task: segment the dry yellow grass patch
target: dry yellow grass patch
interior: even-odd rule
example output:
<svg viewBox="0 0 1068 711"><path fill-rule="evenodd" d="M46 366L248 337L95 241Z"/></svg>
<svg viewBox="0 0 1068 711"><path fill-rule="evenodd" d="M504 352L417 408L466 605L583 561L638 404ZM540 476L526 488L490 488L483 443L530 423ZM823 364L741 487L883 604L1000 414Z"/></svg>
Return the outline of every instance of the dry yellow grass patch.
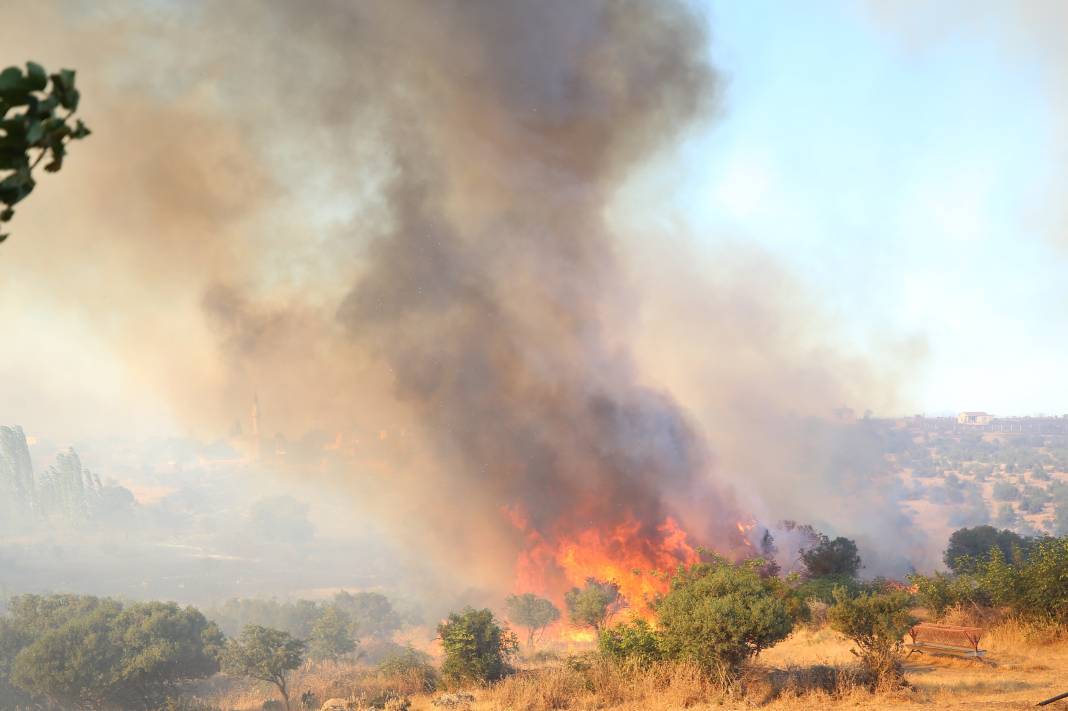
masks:
<svg viewBox="0 0 1068 711"><path fill-rule="evenodd" d="M978 705L1009 709L1032 707L1038 701L1068 690L1068 641L1050 641L1050 632L1006 619L990 629L980 645L989 651L986 662L930 655L911 655L906 664L906 677L913 689L892 695L874 695L840 685L837 695L818 690L808 694L787 692L768 704L768 708L832 708L838 705L903 709L922 706L926 708L973 708ZM767 667L772 676L793 669L813 669L815 665L836 665L847 668L852 659L850 642L831 630L803 628L782 643L760 655L759 663Z"/></svg>
<svg viewBox="0 0 1068 711"><path fill-rule="evenodd" d="M850 642L828 628L803 627L782 643L760 654L743 679L741 693L731 697L714 688L693 665L664 663L645 669L622 667L590 659L588 667L574 668L562 660L538 658L520 673L488 688L473 690L476 700L469 711L658 711L767 708L771 711L797 711L815 709L976 709L1026 709L1040 700L1068 690L1068 641L1049 642L1034 628L1007 619L991 629L981 644L988 652L988 662L914 654L906 663L906 677L912 688L892 694L870 694L850 652ZM406 688L413 693L411 711L443 711L432 703L435 694L421 694L401 680L381 678L350 665L322 665L302 670L294 680L294 698L309 687L322 699L377 687ZM248 685L232 686L229 693L219 693L209 700L226 711L259 709L266 698L274 698L266 687Z"/></svg>

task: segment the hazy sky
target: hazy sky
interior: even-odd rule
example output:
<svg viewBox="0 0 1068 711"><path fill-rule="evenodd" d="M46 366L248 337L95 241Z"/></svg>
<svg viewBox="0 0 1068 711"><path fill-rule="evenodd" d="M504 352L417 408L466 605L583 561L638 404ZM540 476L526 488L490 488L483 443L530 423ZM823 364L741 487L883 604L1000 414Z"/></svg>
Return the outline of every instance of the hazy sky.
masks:
<svg viewBox="0 0 1068 711"><path fill-rule="evenodd" d="M1057 3L939 3L931 10L910 3L709 1L710 57L725 78L721 108L678 151L649 167L646 178L662 196L649 220L683 226L712 254L725 245L743 243L764 251L801 283L834 325L833 342L878 362L899 349L915 354L900 386L900 413L982 409L1001 414L1068 413L1068 380L1060 376L1068 354L1068 336L1060 321L1068 300L1068 239L1064 238L1066 171L1066 63L1053 27L1064 26ZM14 279L0 285L0 314L7 336L0 352L0 422L22 422L32 429L102 433L112 418L152 431L177 426L159 401L128 376L105 334L64 305L64 283L35 280L35 291ZM62 175L46 177L17 217L7 249L14 263L35 244L33 232L52 199L78 192L79 152L93 149L75 145ZM64 46L58 41L42 49L46 62L64 61ZM93 277L109 284L124 277L103 262ZM93 95L85 93L82 114L99 133L109 128L93 124ZM93 264L93 249L86 249L86 268ZM4 65L26 58L6 56ZM868 403L847 403L862 411Z"/></svg>
<svg viewBox="0 0 1068 711"><path fill-rule="evenodd" d="M757 243L784 260L818 293L859 349L878 350L882 338L916 338L927 347L905 409L930 412L981 409L1004 414L1068 413L1068 379L1063 377L1068 340L1062 321L1068 295L1062 201L1065 157L1061 89L1067 78L1061 50L1043 44L1041 23L1058 20L1057 8L1044 3L962 4L943 2L928 10L888 2L889 12L858 2L755 2L710 2L714 61L728 77L725 109L715 126L692 144L686 155L688 180L680 184L678 203L686 219L711 241L724 234Z"/></svg>

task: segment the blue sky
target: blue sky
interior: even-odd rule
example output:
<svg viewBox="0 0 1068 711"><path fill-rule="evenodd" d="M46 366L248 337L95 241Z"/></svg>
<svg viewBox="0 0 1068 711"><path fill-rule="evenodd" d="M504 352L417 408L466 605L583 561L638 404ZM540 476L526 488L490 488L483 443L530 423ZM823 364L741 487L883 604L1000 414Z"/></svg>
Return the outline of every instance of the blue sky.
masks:
<svg viewBox="0 0 1068 711"><path fill-rule="evenodd" d="M1068 345L1060 320L1068 301L1065 252L1056 235L1056 184L1064 158L1058 149L1060 116L1048 89L1059 67L1041 63L1038 54L1016 51L989 24L942 28L935 41L913 42L897 28L883 23L860 2L805 3L724 1L707 4L713 32L711 57L726 79L723 114L682 151L691 178L675 198L692 229L713 244L721 234L754 243L782 260L838 320L844 340L860 351L877 349L887 338L920 339L927 347L909 405L929 413L975 408L1010 414L1068 413L1068 381L1062 376Z"/></svg>

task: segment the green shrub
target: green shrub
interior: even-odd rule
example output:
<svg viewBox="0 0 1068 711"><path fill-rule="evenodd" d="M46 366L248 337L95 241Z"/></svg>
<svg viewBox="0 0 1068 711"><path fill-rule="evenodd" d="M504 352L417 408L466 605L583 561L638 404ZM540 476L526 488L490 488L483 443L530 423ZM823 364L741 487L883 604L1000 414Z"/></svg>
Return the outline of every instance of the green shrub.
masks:
<svg viewBox="0 0 1068 711"><path fill-rule="evenodd" d="M618 662L631 661L643 666L663 658L659 636L646 620L638 619L628 623L621 623L601 631L598 641L599 650L605 656Z"/></svg>
<svg viewBox="0 0 1068 711"><path fill-rule="evenodd" d="M852 652L858 656L865 669L870 673L874 685L885 688L892 688L902 685L904 681L902 666L904 634L917 622L909 613L910 597L904 592L869 594L850 597L844 589L837 589L835 593L835 605L829 610L829 617L832 628L851 639L859 647Z"/></svg>
<svg viewBox="0 0 1068 711"><path fill-rule="evenodd" d="M908 579L916 588L920 604L927 608L935 618L941 618L952 608L968 606L989 606L989 599L972 576L955 576L937 572L932 576L913 575Z"/></svg>
<svg viewBox="0 0 1068 711"><path fill-rule="evenodd" d="M845 575L829 575L809 578L799 581L794 589L796 594L804 600L815 600L829 605L834 603L834 592L836 588L844 588L851 597L861 593L861 585L853 576Z"/></svg>
<svg viewBox="0 0 1068 711"><path fill-rule="evenodd" d="M760 577L754 565L745 563L737 565L718 559L680 570L672 580L669 591L658 604L661 647L666 658L693 660L725 686L732 686L743 663L763 649L785 638L792 631L793 622L772 581Z"/></svg>
<svg viewBox="0 0 1068 711"><path fill-rule="evenodd" d="M982 587L994 605L1008 607L1015 613L1031 622L1058 624L1068 624L1068 537L1041 539L1032 545L1027 560L1011 564L997 550L993 551L989 560L980 565L975 577L978 585Z"/></svg>
<svg viewBox="0 0 1068 711"><path fill-rule="evenodd" d="M518 643L516 635L500 625L489 609L477 610L469 607L458 613L452 613L438 627L438 634L441 641L445 657L442 667L442 676L447 683L455 685L471 682L482 684L498 680L512 671L510 661L518 653Z"/></svg>
<svg viewBox="0 0 1068 711"><path fill-rule="evenodd" d="M385 676L400 677L415 683L424 692L432 692L437 688L438 678L437 671L431 662L430 656L424 652L407 646L403 651L390 655L377 665L376 671Z"/></svg>

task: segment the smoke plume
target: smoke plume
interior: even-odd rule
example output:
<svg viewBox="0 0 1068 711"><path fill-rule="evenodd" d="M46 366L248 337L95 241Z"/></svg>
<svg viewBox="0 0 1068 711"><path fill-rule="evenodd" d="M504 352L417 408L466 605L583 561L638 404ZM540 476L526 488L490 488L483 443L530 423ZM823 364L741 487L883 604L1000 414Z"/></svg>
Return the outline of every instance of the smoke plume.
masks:
<svg viewBox="0 0 1068 711"><path fill-rule="evenodd" d="M168 403L169 415L194 432L220 432L258 394L276 432L389 432L405 439L381 475L343 466L321 470L320 480L344 488L369 512L392 521L399 535L449 565L462 562L467 581L501 589L530 530L550 539L633 523L648 546L665 542L667 519L677 519L692 542L731 552L743 544L735 525L751 512L788 518L789 493L812 483L782 476L793 452L821 446L792 425L842 402L890 391L878 369L835 355L832 335L800 341L782 333L784 320L803 331L814 318L787 285L753 294L753 284L687 273L685 245L672 236L657 236L664 254L635 255L608 217L625 179L716 109L722 80L708 64L705 20L682 1L411 2L217 3L133 11L117 5L59 15L65 5L22 4L20 25L43 28L44 50L0 29L0 40L16 54L79 68L92 136L53 185L35 194L4 257L22 271L3 295L33 294L41 307L90 327L101 353L118 353L127 390L145 390ZM742 487L746 504L737 505L730 481L747 477L746 465L760 473ZM775 457L741 454L778 440ZM775 273L769 257L755 256L767 274ZM816 465L807 474L830 481ZM750 315L769 327L750 328Z"/></svg>

